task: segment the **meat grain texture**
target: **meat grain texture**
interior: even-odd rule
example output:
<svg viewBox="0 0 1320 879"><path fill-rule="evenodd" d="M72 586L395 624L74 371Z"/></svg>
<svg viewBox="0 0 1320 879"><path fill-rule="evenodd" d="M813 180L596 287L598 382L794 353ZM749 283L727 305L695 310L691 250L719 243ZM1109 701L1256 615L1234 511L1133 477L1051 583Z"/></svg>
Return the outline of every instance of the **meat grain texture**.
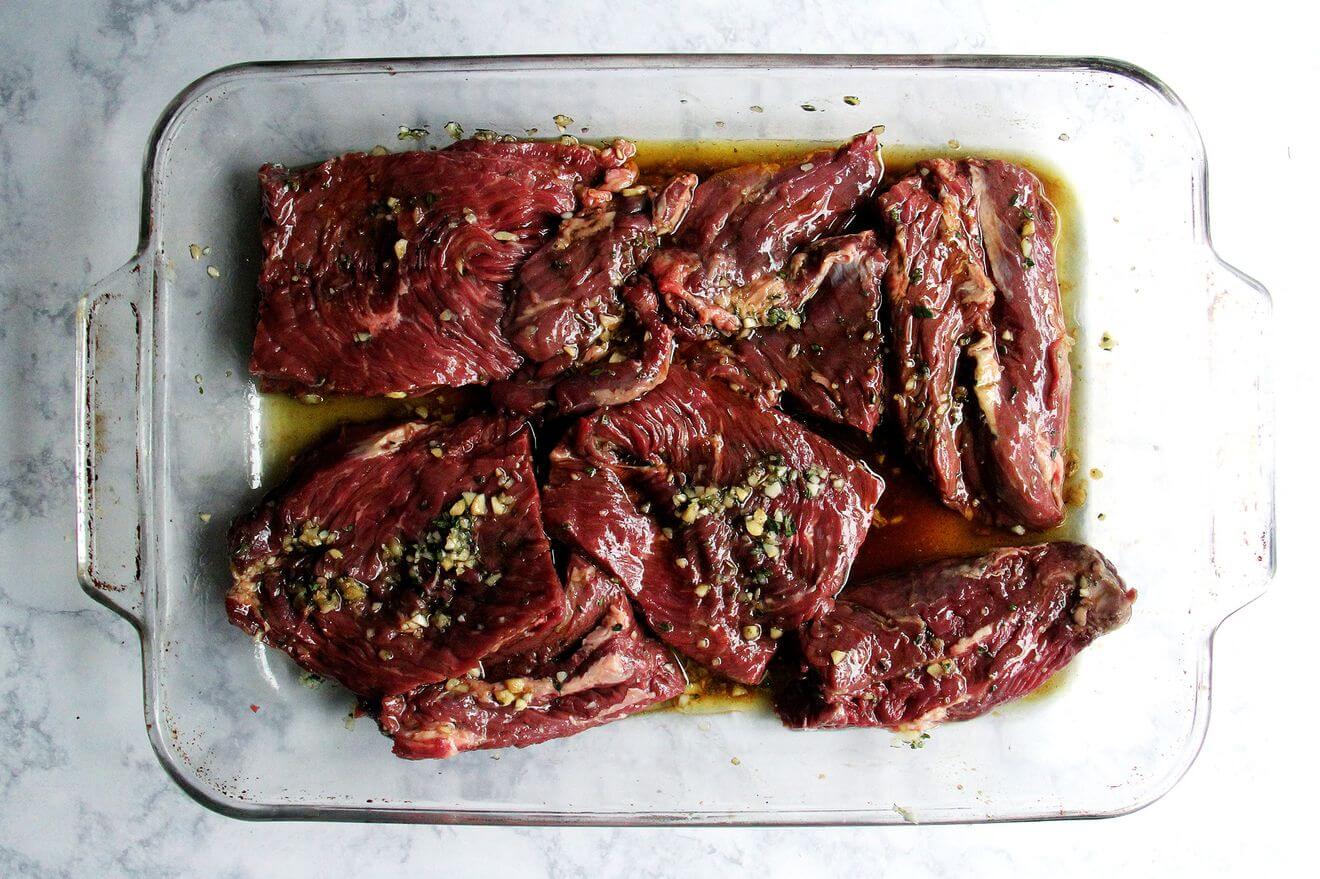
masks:
<svg viewBox="0 0 1320 879"><path fill-rule="evenodd" d="M884 483L869 470L781 413L763 408L719 381L705 381L677 364L664 384L636 402L581 420L553 454L545 498L546 522L553 536L591 558L622 583L659 637L686 656L737 682L759 683L783 633L824 611L842 586L865 535Z"/></svg>
<svg viewBox="0 0 1320 879"><path fill-rule="evenodd" d="M689 345L683 355L699 373L717 377L772 407L785 395L810 416L852 427L869 435L882 418L886 385L883 358L885 337L880 318L881 280L887 261L871 231L817 241L803 250L806 260L823 279L818 290L802 310L777 325L756 330L732 342L712 340Z"/></svg>
<svg viewBox="0 0 1320 879"><path fill-rule="evenodd" d="M521 266L508 319L510 338L530 362L519 374L496 389L496 402L516 412L536 413L553 403L561 415L621 403L641 396L665 378L674 348L672 328L662 318L652 285L645 277L633 277L654 252L661 234L671 233L688 209L696 183L696 175L682 174L655 193L627 178L617 181L618 191L595 190L584 208L563 221L556 234Z"/></svg>
<svg viewBox="0 0 1320 879"><path fill-rule="evenodd" d="M1068 355L1071 344L1064 325L1054 258L1057 216L1038 178L1022 168L999 160L935 160L919 163L918 170L882 195L881 205L893 236L885 285L894 350L895 412L913 459L930 476L946 505L969 516L979 515L998 524L1043 530L1059 525L1065 516L1063 493L1071 380Z"/></svg>
<svg viewBox="0 0 1320 879"><path fill-rule="evenodd" d="M263 209L259 317L250 368L267 390L306 394L417 395L437 388L486 383L511 375L522 359L501 328L506 305L506 287L523 261L538 248L560 215L577 207L576 188L595 181L613 159L590 147L555 144L464 141L443 150L381 155L353 153L298 171L268 164L259 172Z"/></svg>
<svg viewBox="0 0 1320 879"><path fill-rule="evenodd" d="M892 423L945 506L997 527L1047 529L1061 523L1071 375L1054 256L1059 220L1038 178L1006 161L930 159L885 191L874 132L791 163L736 166L701 180L688 172L643 185L633 145L464 140L445 149L383 155L349 154L305 169L261 168L263 268L251 370L265 388L314 400L330 394L412 396L447 387L487 385L489 406L471 417L348 427L298 460L291 476L231 528L230 621L355 692L403 758L448 757L467 750L536 744L608 723L680 695L687 682L675 652L728 680L757 685L777 660L776 709L788 727L918 729L975 716L1037 687L1090 642L1127 621L1135 595L1098 551L1071 542L1012 548L847 583L885 483L819 432L866 451L879 424Z"/></svg>
<svg viewBox="0 0 1320 879"><path fill-rule="evenodd" d="M884 170L875 133L865 133L837 150L823 150L807 156L800 163L782 165L766 163L736 167L713 175L698 186L693 203L670 244L653 258L651 269L662 297L680 320L690 326L726 334L776 321L777 314L798 309L814 294L824 276L820 266L809 267L797 252L810 242L841 229L874 193Z"/></svg>
<svg viewBox="0 0 1320 879"><path fill-rule="evenodd" d="M613 721L681 694L687 681L670 652L640 630L624 593L593 566L576 556L569 565L569 590L576 596L569 616L553 642L542 644L539 650L490 669L479 678L456 678L384 700L377 717L382 731L393 738L395 754L412 759L449 756L466 750L529 745L570 735Z"/></svg>
<svg viewBox="0 0 1320 879"><path fill-rule="evenodd" d="M367 697L385 696L468 673L497 655L520 652L544 628L557 624L566 613L565 598L542 524L528 428L520 422L477 416L452 427L415 421L383 428L356 427L302 460L289 480L230 530L233 583L226 604L231 621L290 654L301 665Z"/></svg>
<svg viewBox="0 0 1320 879"><path fill-rule="evenodd" d="M799 673L778 695L777 710L787 726L806 728L873 726L919 730L943 721L969 719L1036 689L1094 639L1126 623L1136 594L1126 588L1112 564L1092 548L1070 542L995 550L982 558L945 561L847 588L832 610L803 627Z"/></svg>

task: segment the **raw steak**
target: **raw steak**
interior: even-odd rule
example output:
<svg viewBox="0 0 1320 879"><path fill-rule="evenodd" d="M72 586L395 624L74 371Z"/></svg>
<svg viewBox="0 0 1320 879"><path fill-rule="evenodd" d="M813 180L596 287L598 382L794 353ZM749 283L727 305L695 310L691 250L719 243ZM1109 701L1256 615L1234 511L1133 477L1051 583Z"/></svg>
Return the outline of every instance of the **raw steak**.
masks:
<svg viewBox="0 0 1320 879"><path fill-rule="evenodd" d="M804 249L808 262L828 266L817 294L807 302L800 317L795 313L775 326L754 330L733 342L710 341L699 343L684 351L702 375L717 376L772 406L783 393L812 415L870 433L879 422L883 406L885 372L882 362L884 339L879 317L881 295L880 281L887 260L869 232L819 241Z"/></svg>
<svg viewBox="0 0 1320 879"><path fill-rule="evenodd" d="M535 646L566 614L565 594L555 570L541 520L539 496L532 467L529 431L523 423L475 416L452 427L423 422L353 429L301 460L292 477L253 512L234 523L230 536L233 583L226 604L232 622L286 652L307 669L336 679L355 692L369 697L394 694L463 674L499 654L510 655Z"/></svg>
<svg viewBox="0 0 1320 879"><path fill-rule="evenodd" d="M643 633L637 625L623 591L594 566L575 556L569 563L568 590L579 601L558 634L558 655L519 657L499 668L487 668L485 675L456 678L382 701L378 718L381 730L394 739L394 753L404 758L443 758L467 750L513 746L521 747L574 734L623 717L682 693L687 679L669 651Z"/></svg>
<svg viewBox="0 0 1320 879"><path fill-rule="evenodd" d="M778 695L777 709L787 726L803 728L882 726L898 729L921 729L945 720L965 720L1034 690L1096 638L1126 623L1136 594L1125 587L1112 565L1094 549L1073 542L994 550L982 558L941 562L846 589L829 612L803 628L801 674Z"/></svg>
<svg viewBox="0 0 1320 879"><path fill-rule="evenodd" d="M885 285L893 336L896 414L912 458L930 475L945 504L969 517L977 513L1000 524L1045 529L1062 523L1065 512L1062 496L1071 381L1068 356L1071 343L1064 326L1054 260L1057 218L1039 180L1025 169L1000 161L974 159L958 162L936 158L883 194L881 204L894 236Z"/></svg>
<svg viewBox="0 0 1320 879"><path fill-rule="evenodd" d="M638 397L663 379L673 352L672 331L662 320L652 286L644 279L624 284L654 251L660 235L670 233L689 207L696 178L686 173L669 182L657 195L642 185L626 188L619 194L601 193L579 212L562 223L556 235L527 260L520 272L517 291L507 322L510 339L532 363L506 387L496 389L497 401L517 412L537 411L554 397L562 413L616 404Z"/></svg>
<svg viewBox="0 0 1320 879"><path fill-rule="evenodd" d="M878 186L883 169L875 133L861 134L839 149L818 151L791 165L757 164L730 168L700 183L691 208L674 237L672 246L661 249L650 262L659 292L670 308L689 325L708 326L726 335L747 327L766 325L800 306L815 293L822 276L805 270L795 253L809 242L840 229Z"/></svg>
<svg viewBox="0 0 1320 879"><path fill-rule="evenodd" d="M870 471L780 413L763 408L719 381L706 382L676 364L664 383L641 399L581 420L553 455L545 497L546 522L553 535L586 555L622 582L660 638L681 652L738 682L759 682L782 632L824 611L845 580L884 484Z"/></svg>
<svg viewBox="0 0 1320 879"><path fill-rule="evenodd" d="M268 164L258 172L263 202L261 297L251 368L266 389L307 394L416 395L441 387L488 383L511 374L522 360L501 331L506 286L519 264L536 249L556 217L577 207L576 188L591 184L614 157L589 147L557 144L465 141L444 150L378 155L351 153L299 171Z"/></svg>

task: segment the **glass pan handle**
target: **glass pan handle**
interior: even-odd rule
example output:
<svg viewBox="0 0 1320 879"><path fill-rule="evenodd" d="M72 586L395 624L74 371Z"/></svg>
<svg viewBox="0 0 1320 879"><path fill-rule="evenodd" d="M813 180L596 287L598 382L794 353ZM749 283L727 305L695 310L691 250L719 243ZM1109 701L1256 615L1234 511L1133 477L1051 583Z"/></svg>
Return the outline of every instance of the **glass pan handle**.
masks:
<svg viewBox="0 0 1320 879"><path fill-rule="evenodd" d="M142 438L147 422L142 416L142 382L145 375L143 341L144 304L150 291L151 264L140 255L94 286L78 307L77 330L76 422L75 426L77 513L77 566L79 581L88 593L141 628L142 621L141 535L144 516Z"/></svg>

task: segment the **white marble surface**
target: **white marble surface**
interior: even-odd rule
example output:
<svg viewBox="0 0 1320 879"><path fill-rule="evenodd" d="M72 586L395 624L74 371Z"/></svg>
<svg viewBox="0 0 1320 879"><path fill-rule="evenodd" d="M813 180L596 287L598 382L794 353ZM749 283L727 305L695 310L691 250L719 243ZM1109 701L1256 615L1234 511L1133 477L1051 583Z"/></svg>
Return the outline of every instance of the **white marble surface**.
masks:
<svg viewBox="0 0 1320 879"><path fill-rule="evenodd" d="M406 869L457 875L712 875L753 870L771 875L952 874L1146 875L1172 871L1234 876L1253 868L1289 870L1310 861L1309 821L1317 776L1313 700L1304 691L1314 665L1306 632L1315 586L1303 563L1316 477L1302 457L1315 437L1307 364L1318 315L1308 215L1317 199L1314 93L1320 82L1312 21L1290 3L1263 0L1219 14L1200 2L1178 9L1144 1L1078 5L1071 13L1055 2L909 4L798 2L671 3L644 13L617 2L360 3L14 0L0 6L0 591L0 876L395 874ZM893 51L1105 54L1140 63L1165 78L1191 106L1207 142L1213 172L1212 224L1220 252L1272 288L1279 318L1279 574L1268 596L1229 620L1216 640L1215 716L1201 758L1174 792L1139 814L1106 821L986 827L775 830L588 830L401 827L242 823L209 813L176 789L157 765L144 734L138 641L128 625L85 598L73 578L73 305L83 289L121 264L135 246L140 193L139 164L149 130L165 103L190 80L222 64L273 58L639 50Z"/></svg>

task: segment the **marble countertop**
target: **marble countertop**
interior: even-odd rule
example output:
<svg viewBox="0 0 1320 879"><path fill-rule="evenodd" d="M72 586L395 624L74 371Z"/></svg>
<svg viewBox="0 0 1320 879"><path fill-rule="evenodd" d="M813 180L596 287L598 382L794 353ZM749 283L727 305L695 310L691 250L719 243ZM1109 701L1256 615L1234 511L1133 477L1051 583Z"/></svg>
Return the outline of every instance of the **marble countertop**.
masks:
<svg viewBox="0 0 1320 879"><path fill-rule="evenodd" d="M1313 407L1300 405L1303 339L1318 323L1303 213L1320 195L1314 168L1318 127L1311 106L1320 75L1305 13L1277 0L1218 14L1208 6L1118 1L1069 11L1053 2L887 4L876 2L697 3L675 0L656 12L614 2L459 4L138 0L34 0L0 6L0 428L0 792L0 876L396 874L408 869L459 875L712 875L746 871L770 875L854 875L861 871L935 877L970 869L980 875L1235 874L1297 869L1309 853L1306 834L1317 764L1313 742L1314 699L1299 697L1298 670L1311 667L1307 640L1279 623L1313 586L1292 546L1302 544L1316 477L1300 457L1315 435ZM811 52L976 52L1110 55L1148 67L1181 94L1202 127L1212 165L1212 225L1220 252L1273 290L1279 323L1279 573L1267 596L1230 619L1217 636L1213 721L1200 759L1170 795L1135 815L1098 822L872 829L674 830L448 828L240 822L208 812L176 788L156 762L143 729L141 664L135 632L79 591L73 573L73 319L77 297L129 257L136 243L142 152L152 125L170 98L192 79L219 66L256 59L589 51L725 51Z"/></svg>

